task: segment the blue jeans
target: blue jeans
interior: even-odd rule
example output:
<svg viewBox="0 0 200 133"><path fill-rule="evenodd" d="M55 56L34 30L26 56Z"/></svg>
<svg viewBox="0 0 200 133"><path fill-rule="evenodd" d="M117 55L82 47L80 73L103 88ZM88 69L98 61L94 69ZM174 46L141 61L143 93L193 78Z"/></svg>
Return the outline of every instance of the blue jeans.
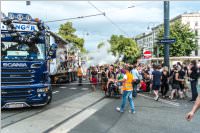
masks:
<svg viewBox="0 0 200 133"><path fill-rule="evenodd" d="M196 100L197 96L198 96L197 87L197 80L193 80L192 82L191 80L191 84L192 96L192 100Z"/></svg>
<svg viewBox="0 0 200 133"><path fill-rule="evenodd" d="M132 83L133 89L132 96L135 98L137 95L137 84L136 83Z"/></svg>
<svg viewBox="0 0 200 133"><path fill-rule="evenodd" d="M123 91L122 97L122 101L120 109L121 112L124 112L124 109L126 104L127 96L128 98L128 99L130 106L132 112L136 111L134 109L134 105L132 97L132 91Z"/></svg>

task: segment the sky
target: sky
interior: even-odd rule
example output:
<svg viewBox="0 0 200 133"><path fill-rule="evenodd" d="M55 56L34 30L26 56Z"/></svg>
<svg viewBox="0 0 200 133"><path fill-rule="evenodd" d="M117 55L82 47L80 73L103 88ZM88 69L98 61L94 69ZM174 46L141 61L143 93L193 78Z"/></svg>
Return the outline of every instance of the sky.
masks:
<svg viewBox="0 0 200 133"><path fill-rule="evenodd" d="M96 6L98 10L91 6L88 1L31 1L31 5L27 6L25 1L1 1L1 11L6 14L9 12L24 13L28 13L34 18L39 18L45 21L61 19L90 15L95 14L99 14L100 11L105 12L108 19L104 16L98 16L87 18L82 19L70 20L69 21L73 22L73 27L77 29L76 34L80 37L85 38L85 45L86 49L90 51L94 51L97 49L97 45L101 42L106 42L110 38L112 34L123 35L129 37L133 37L137 35L147 31L147 27L152 27L158 24L163 23L163 1L91 1L92 4ZM170 1L170 19L186 12L200 12L200 1ZM62 22L47 23L51 30L55 32L58 32L60 24L63 24L68 21L60 21ZM108 20L109 18L113 23Z"/></svg>

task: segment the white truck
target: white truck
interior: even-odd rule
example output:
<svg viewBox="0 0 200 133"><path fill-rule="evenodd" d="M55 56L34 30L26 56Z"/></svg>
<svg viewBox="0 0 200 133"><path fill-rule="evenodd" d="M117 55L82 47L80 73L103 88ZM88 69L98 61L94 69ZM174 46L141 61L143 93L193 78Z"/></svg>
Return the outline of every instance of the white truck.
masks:
<svg viewBox="0 0 200 133"><path fill-rule="evenodd" d="M50 42L55 43L57 43L57 46L55 58L53 58L50 62L50 72L51 82L55 84L57 83L68 82L72 82L76 80L76 73L77 63L73 56L70 55L69 47L68 44L69 44L66 40L65 43L62 43L56 40L55 41L53 37L51 39L50 37ZM57 36L56 34L52 33L50 34L53 36Z"/></svg>

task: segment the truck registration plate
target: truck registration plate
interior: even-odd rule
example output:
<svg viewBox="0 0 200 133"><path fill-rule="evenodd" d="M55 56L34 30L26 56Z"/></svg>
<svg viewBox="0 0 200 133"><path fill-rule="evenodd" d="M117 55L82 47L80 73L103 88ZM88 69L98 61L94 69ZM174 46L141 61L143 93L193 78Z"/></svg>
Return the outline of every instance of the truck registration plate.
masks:
<svg viewBox="0 0 200 133"><path fill-rule="evenodd" d="M11 108L20 108L24 107L24 104L20 103L12 103L14 104L10 104L6 107Z"/></svg>

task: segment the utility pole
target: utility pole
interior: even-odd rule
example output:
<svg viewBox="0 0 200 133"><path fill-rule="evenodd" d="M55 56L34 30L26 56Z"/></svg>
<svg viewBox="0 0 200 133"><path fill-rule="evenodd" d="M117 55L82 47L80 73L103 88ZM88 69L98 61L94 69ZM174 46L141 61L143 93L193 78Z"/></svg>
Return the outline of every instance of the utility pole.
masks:
<svg viewBox="0 0 200 133"><path fill-rule="evenodd" d="M164 39L168 39L170 34L170 30L169 19L170 2L168 1L164 1ZM166 43L164 45L164 66L167 66L169 70L169 45L170 44Z"/></svg>

